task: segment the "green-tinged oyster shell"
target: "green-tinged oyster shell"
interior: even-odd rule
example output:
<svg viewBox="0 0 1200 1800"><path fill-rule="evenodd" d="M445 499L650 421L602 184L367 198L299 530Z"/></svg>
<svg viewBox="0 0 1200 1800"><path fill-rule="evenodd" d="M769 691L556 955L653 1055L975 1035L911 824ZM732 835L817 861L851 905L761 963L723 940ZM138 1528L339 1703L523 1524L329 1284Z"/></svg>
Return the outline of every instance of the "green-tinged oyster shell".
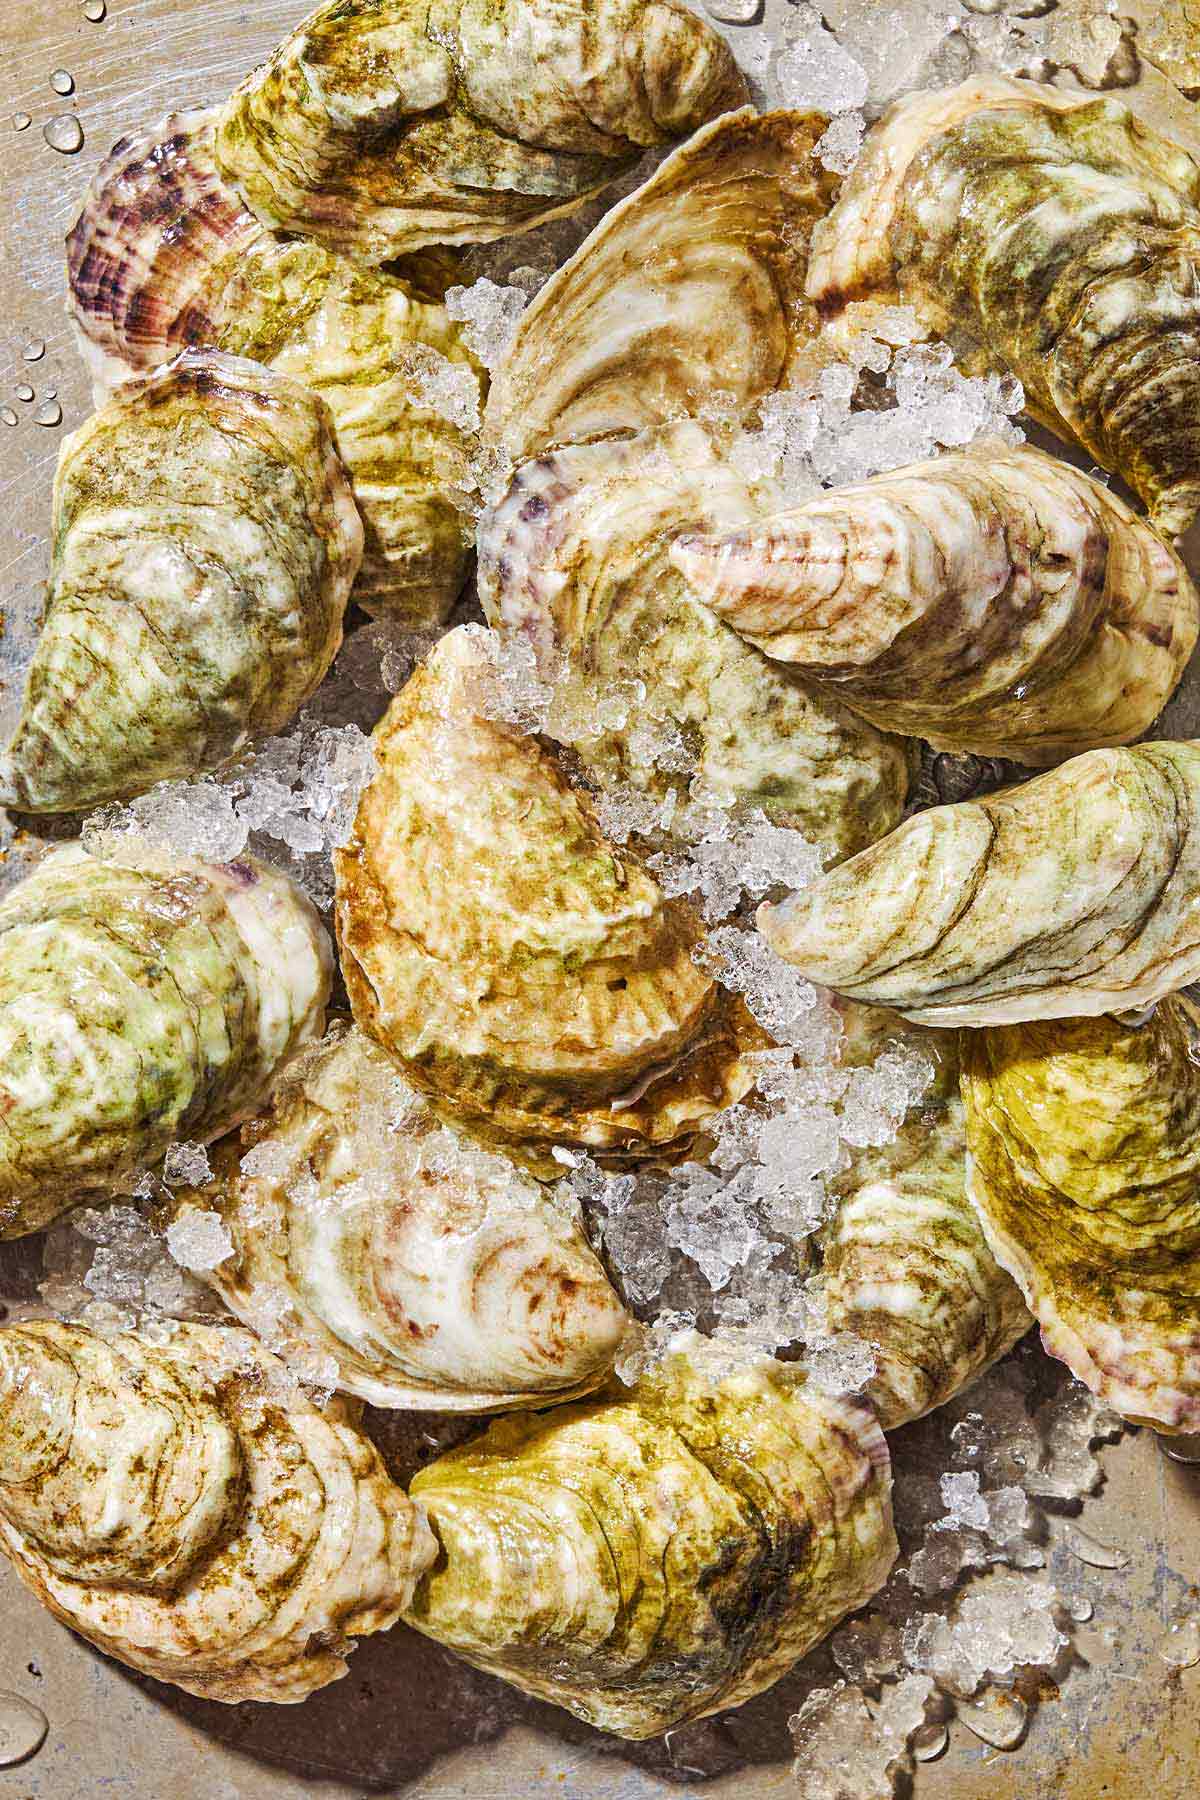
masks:
<svg viewBox="0 0 1200 1800"><path fill-rule="evenodd" d="M482 1667L608 1731L636 1740L745 1701L763 1690L884 1582L897 1554L891 1519L889 1461L882 1434L866 1410L816 1393L770 1360L722 1379L705 1367L695 1334L658 1374L644 1378L631 1393L504 1420L420 1472L410 1487L440 1539L441 1555L417 1586L406 1620Z"/></svg>
<svg viewBox="0 0 1200 1800"><path fill-rule="evenodd" d="M408 1078L454 1121L553 1170L551 1145L586 1145L605 1158L686 1153L702 1121L746 1093L753 1079L742 1053L763 1041L742 1003L718 987L692 960L703 929L687 905L667 899L637 858L605 842L588 802L570 787L548 749L486 712L498 710L479 628L462 627L443 638L391 706L373 737L379 770L362 795L351 839L335 855L337 931L348 992L357 1023L401 1061Z"/></svg>
<svg viewBox="0 0 1200 1800"><path fill-rule="evenodd" d="M407 1087L390 1059L355 1027L340 1023L287 1073L269 1108L211 1153L216 1182L176 1192L174 1210L217 1209L230 1235L235 1252L204 1277L251 1328L286 1299L287 1315L277 1323L288 1355L335 1358L338 1388L383 1407L479 1412L572 1398L599 1386L608 1374L629 1320L576 1220L559 1208L548 1190L500 1156L455 1137Z"/></svg>
<svg viewBox="0 0 1200 1800"><path fill-rule="evenodd" d="M66 811L136 796L163 779L188 777L223 764L254 739L281 730L321 681L340 645L345 604L361 555L361 528L323 403L303 386L256 364L210 352L186 352L160 372L127 387L62 444L54 492L53 561L44 620L15 733L0 766L0 799L30 813Z"/></svg>
<svg viewBox="0 0 1200 1800"><path fill-rule="evenodd" d="M690 771L655 766L656 725L665 719L682 730L705 788L726 803L759 806L777 823L795 826L834 859L851 854L892 828L901 816L911 771L909 748L875 731L746 644L691 596L667 558L672 538L683 529L733 530L758 517L778 494L769 484L747 482L721 455L712 434L697 422L680 422L629 439L569 447L521 466L504 496L479 523L479 586L482 603L493 624L527 635L548 674L564 650L580 697L563 730L603 782L632 782L656 795L686 790ZM629 695L624 724L608 731L596 723L595 695Z"/></svg>
<svg viewBox="0 0 1200 1800"><path fill-rule="evenodd" d="M296 1702L346 1673L346 1639L393 1625L436 1550L420 1514L389 1479L375 1449L336 1407L323 1414L288 1383L282 1366L242 1331L181 1324L161 1343L128 1332L106 1339L77 1326L42 1321L0 1329L0 1546L26 1584L58 1618L106 1653L141 1671L211 1700Z"/></svg>
<svg viewBox="0 0 1200 1800"><path fill-rule="evenodd" d="M1133 748L1092 751L1026 783L982 799L932 809L911 818L888 837L775 907L760 908L759 926L779 954L816 980L854 998L892 1006L912 1019L934 1025L984 1025L1142 1008L1198 978L1200 966L1200 744L1155 742Z"/></svg>
<svg viewBox="0 0 1200 1800"><path fill-rule="evenodd" d="M760 650L797 670L880 727L922 737L939 749L1005 757L1040 767L1088 749L1133 741L1147 731L1173 692L1197 639L1197 594L1181 561L1143 520L1093 479L1037 450L986 447L903 468L770 516L678 537L669 554L696 594Z"/></svg>
<svg viewBox="0 0 1200 1800"><path fill-rule="evenodd" d="M963 1033L963 1083L972 1165L970 1191L992 1249L1020 1283L1042 1330L1043 1343L1103 1400L1129 1418L1173 1433L1200 1431L1200 1010L1181 995L1168 996L1139 1029L1109 1017L1046 1021Z"/></svg>
<svg viewBox="0 0 1200 1800"><path fill-rule="evenodd" d="M803 297L809 233L830 202L835 183L813 152L829 121L822 115L776 112L760 116L747 108L706 126L669 156L645 184L609 212L568 262L546 283L522 318L506 358L494 377L486 415L487 431L513 460L522 460L551 446L649 427L712 407L738 418L790 379L817 325Z"/></svg>
<svg viewBox="0 0 1200 1800"><path fill-rule="evenodd" d="M1200 251L1200 161L1147 126L1123 103L987 76L945 92L916 93L897 103L879 123L832 213L816 232L808 294L826 313L855 298L897 290L938 331L957 329L1020 376L1034 415L1124 478L1147 503L1154 523L1169 534L1185 530L1200 505L1200 470L1196 426L1200 411L1200 298L1193 272Z"/></svg>
<svg viewBox="0 0 1200 1800"><path fill-rule="evenodd" d="M249 859L221 866L139 850L101 861L73 844L53 852L0 905L0 1239L31 1233L89 1195L127 1191L140 1172L158 1162L174 1139L211 1139L260 1104L280 1067L321 1028L332 973L328 941L312 906L284 875Z"/></svg>
<svg viewBox="0 0 1200 1800"><path fill-rule="evenodd" d="M305 235L366 261L377 263L426 244L489 240L573 209L632 165L643 150L668 143L746 99L746 84L727 46L712 27L673 0L326 0L287 37L271 59L239 86L223 108L216 141L219 165L264 224Z"/></svg>

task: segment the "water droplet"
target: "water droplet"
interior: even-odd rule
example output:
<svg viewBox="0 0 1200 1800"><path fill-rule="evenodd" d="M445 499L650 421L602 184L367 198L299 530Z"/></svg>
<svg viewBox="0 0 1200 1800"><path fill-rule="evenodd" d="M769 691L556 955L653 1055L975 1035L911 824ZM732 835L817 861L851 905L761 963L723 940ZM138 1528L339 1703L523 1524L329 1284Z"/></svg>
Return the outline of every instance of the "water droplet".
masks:
<svg viewBox="0 0 1200 1800"><path fill-rule="evenodd" d="M34 1755L44 1742L49 1728L48 1719L41 1709L18 1695L8 1692L0 1692L0 1767L12 1767Z"/></svg>
<svg viewBox="0 0 1200 1800"><path fill-rule="evenodd" d="M58 390L54 387L49 387L43 391L43 399L48 401L58 398Z"/></svg>
<svg viewBox="0 0 1200 1800"><path fill-rule="evenodd" d="M18 423L18 416L15 410L9 405L0 406L0 419L6 426L15 427Z"/></svg>
<svg viewBox="0 0 1200 1800"><path fill-rule="evenodd" d="M1195 1618L1185 1618L1170 1626L1160 1647L1160 1654L1163 1660L1174 1667L1189 1668L1200 1662L1200 1621Z"/></svg>
<svg viewBox="0 0 1200 1800"><path fill-rule="evenodd" d="M35 339L29 341L23 346L22 353L23 359L28 362L38 361L44 356L46 348L44 341Z"/></svg>
<svg viewBox="0 0 1200 1800"><path fill-rule="evenodd" d="M32 122L32 117L28 113L22 112L17 112L12 115L12 126L18 132L26 130Z"/></svg>
<svg viewBox="0 0 1200 1800"><path fill-rule="evenodd" d="M84 140L84 134L77 116L72 113L60 113L51 118L43 128L43 137L51 148L63 154L73 154L81 150Z"/></svg>
<svg viewBox="0 0 1200 1800"><path fill-rule="evenodd" d="M1016 1696L997 1691L978 1701L960 1701L957 1708L959 1719L975 1736L999 1749L1013 1749L1020 1743L1026 1728L1028 1715L1026 1705Z"/></svg>
<svg viewBox="0 0 1200 1800"><path fill-rule="evenodd" d="M948 1744L948 1733L945 1725L938 1722L931 1722L919 1727L910 1740L910 1746L915 1760L919 1762L932 1761L942 1754Z"/></svg>
<svg viewBox="0 0 1200 1800"><path fill-rule="evenodd" d="M1070 1602L1068 1608L1069 1615L1074 1622L1081 1623L1086 1622L1094 1616L1094 1606L1090 1599L1080 1596Z"/></svg>
<svg viewBox="0 0 1200 1800"><path fill-rule="evenodd" d="M1063 1541L1069 1552L1081 1561L1091 1566L1108 1569L1123 1569L1128 1567L1130 1559L1124 1551L1114 1546L1104 1544L1076 1525L1069 1525Z"/></svg>
<svg viewBox="0 0 1200 1800"><path fill-rule="evenodd" d="M15 390L16 396L20 401L28 403L32 401L35 397L33 387L28 384L22 383L17 386Z"/></svg>
<svg viewBox="0 0 1200 1800"><path fill-rule="evenodd" d="M1172 1461L1186 1465L1200 1464L1200 1434L1188 1434L1172 1436L1161 1434L1157 1437L1158 1449Z"/></svg>
<svg viewBox="0 0 1200 1800"><path fill-rule="evenodd" d="M62 96L66 96L72 93L75 87L74 79L68 70L61 68L56 68L50 74L50 84L56 93Z"/></svg>
<svg viewBox="0 0 1200 1800"><path fill-rule="evenodd" d="M107 11L106 0L86 0L83 9L83 15L88 21L97 23L104 20Z"/></svg>
<svg viewBox="0 0 1200 1800"><path fill-rule="evenodd" d="M34 415L36 422L40 425L49 427L58 425L62 420L62 409L57 400L44 402Z"/></svg>

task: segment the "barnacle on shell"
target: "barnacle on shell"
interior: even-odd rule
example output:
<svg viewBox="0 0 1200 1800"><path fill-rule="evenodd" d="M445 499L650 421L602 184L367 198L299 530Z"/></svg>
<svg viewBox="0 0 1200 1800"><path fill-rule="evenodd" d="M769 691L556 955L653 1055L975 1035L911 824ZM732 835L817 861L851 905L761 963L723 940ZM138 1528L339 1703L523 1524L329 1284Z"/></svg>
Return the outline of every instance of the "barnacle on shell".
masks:
<svg viewBox="0 0 1200 1800"><path fill-rule="evenodd" d="M0 798L29 813L58 812L136 796L158 782L213 769L289 721L323 678L341 643L343 610L361 555L361 527L321 400L298 383L253 363L212 352L187 351L158 373L129 385L62 444L54 491L53 560L44 618L15 732L0 765Z"/></svg>
<svg viewBox="0 0 1200 1800"><path fill-rule="evenodd" d="M565 651L580 703L564 714L562 732L604 782L633 782L654 794L685 788L691 771L656 767L657 728L665 719L687 739L702 784L726 803L759 806L777 823L795 826L834 859L851 854L889 830L901 817L910 774L908 747L882 735L744 642L692 596L668 559L672 538L682 530L732 531L748 525L778 498L772 485L747 481L721 454L711 432L697 422L679 422L628 438L568 447L523 465L479 528L479 588L482 605L495 626L527 636L547 674ZM622 725L607 729L598 722L595 695L630 695Z"/></svg>
<svg viewBox="0 0 1200 1800"><path fill-rule="evenodd" d="M1020 1284L1041 1327L1043 1343L1103 1400L1127 1417L1174 1433L1200 1431L1200 1010L1183 995L1172 995L1137 1029L1110 1017L1039 1021L961 1034L972 1197L994 1253Z"/></svg>
<svg viewBox="0 0 1200 1800"><path fill-rule="evenodd" d="M930 809L776 907L760 908L759 925L777 952L814 979L851 997L894 1007L910 1018L933 1025L985 1025L1143 1008L1200 976L1200 743L1155 741L1132 748L1091 751L1014 788L972 801Z"/></svg>
<svg viewBox="0 0 1200 1800"><path fill-rule="evenodd" d="M880 727L923 737L936 748L1004 757L1040 766L1089 749L1132 741L1145 732L1166 704L1196 643L1198 596L1182 563L1149 526L1098 482L1038 450L983 447L904 468L761 520L734 521L715 532L681 534L669 554L696 594L757 648L795 669Z"/></svg>
<svg viewBox="0 0 1200 1800"><path fill-rule="evenodd" d="M388 1477L375 1449L336 1406L323 1413L289 1385L281 1365L242 1331L178 1324L164 1342L125 1332L110 1338L65 1323L41 1321L0 1330L0 1546L23 1581L59 1619L104 1651L134 1668L211 1700L296 1702L346 1673L346 1639L385 1629L395 1622L436 1548L420 1514Z"/></svg>
<svg viewBox="0 0 1200 1800"><path fill-rule="evenodd" d="M223 866L170 857L140 847L101 860L74 844L57 849L0 903L0 1238L36 1231L87 1196L128 1190L140 1173L160 1160L173 1139L212 1139L258 1107L282 1065L321 1028L332 973L329 944L313 908L286 876L248 859Z"/></svg>
<svg viewBox="0 0 1200 1800"><path fill-rule="evenodd" d="M478 628L460 628L444 637L398 696L374 733L377 773L362 793L351 838L335 855L337 931L348 992L357 1023L402 1062L406 1076L454 1121L549 1168L551 1145L585 1145L608 1159L651 1154L684 1155L703 1121L747 1092L753 1078L742 1052L760 1046L761 1036L741 1002L723 990L692 960L703 930L687 905L667 898L638 859L606 843L586 798L570 787L551 752L500 719Z"/></svg>
<svg viewBox="0 0 1200 1800"><path fill-rule="evenodd" d="M825 313L854 298L897 292L920 311L931 329L968 334L984 357L1009 366L1023 381L1030 411L1053 430L1076 441L1106 468L1120 474L1148 505L1154 523L1169 534L1186 529L1200 505L1196 420L1200 410L1200 298L1193 272L1200 250L1200 161L1147 126L1124 103L985 76L945 92L914 93L893 106L876 128L837 205L815 234L808 294Z"/></svg>
<svg viewBox="0 0 1200 1800"><path fill-rule="evenodd" d="M459 243L496 238L573 209L635 163L641 151L676 140L746 98L746 84L724 39L678 0L440 0L417 7L408 0L326 0L285 39L271 59L242 83L222 109L217 136L218 163L260 220L375 264L428 243Z"/></svg>
<svg viewBox="0 0 1200 1800"><path fill-rule="evenodd" d="M481 1412L574 1398L605 1380L629 1320L577 1222L558 1207L548 1190L500 1156L458 1138L408 1089L392 1060L357 1028L342 1021L287 1072L268 1109L212 1151L215 1180L200 1190L176 1189L175 1208L217 1208L235 1251L205 1276L240 1319L252 1327L268 1313L289 1354L335 1358L338 1388L383 1407Z"/></svg>
<svg viewBox="0 0 1200 1800"><path fill-rule="evenodd" d="M416 1476L410 1491L428 1513L441 1553L417 1586L405 1619L477 1665L608 1730L636 1740L745 1701L768 1687L844 1616L878 1591L895 1560L888 1453L882 1434L866 1409L818 1394L771 1360L717 1380L692 1333L661 1371L644 1378L631 1393L495 1422L483 1436L443 1456Z"/></svg>

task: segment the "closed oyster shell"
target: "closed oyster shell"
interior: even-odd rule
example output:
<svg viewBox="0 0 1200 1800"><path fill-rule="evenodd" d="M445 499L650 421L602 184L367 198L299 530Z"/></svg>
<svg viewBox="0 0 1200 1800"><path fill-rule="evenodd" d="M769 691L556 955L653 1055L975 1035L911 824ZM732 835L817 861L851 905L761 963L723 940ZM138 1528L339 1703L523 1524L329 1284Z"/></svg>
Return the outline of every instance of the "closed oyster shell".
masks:
<svg viewBox="0 0 1200 1800"><path fill-rule="evenodd" d="M609 211L571 259L544 285L522 318L505 360L494 376L486 416L487 432L516 461L555 445L647 428L719 403L732 419L745 415L761 398L786 384L817 321L804 300L809 231L830 202L835 182L812 154L829 121L822 115L776 112L760 116L747 107L707 125L670 155L642 187Z"/></svg>
<svg viewBox="0 0 1200 1800"><path fill-rule="evenodd" d="M363 792L351 838L335 855L337 931L347 989L357 1023L401 1061L406 1075L453 1122L554 1172L551 1145L586 1145L608 1160L656 1153L684 1156L703 1121L747 1092L754 1078L742 1055L763 1041L742 1003L716 985L692 960L703 930L688 906L665 897L638 859L608 845L586 800L569 786L552 755L536 741L488 715L490 666L473 628L463 626L442 639L375 729L378 773Z"/></svg>
<svg viewBox="0 0 1200 1800"><path fill-rule="evenodd" d="M163 779L184 778L221 766L255 739L281 730L320 682L340 646L344 608L361 556L362 528L333 444L328 410L308 389L257 364L210 352L188 351L157 374L131 385L63 442L55 481L52 567L44 620L13 739L0 763L0 800L27 812L60 812L133 797Z"/></svg>
<svg viewBox="0 0 1200 1800"><path fill-rule="evenodd" d="M338 1388L381 1407L472 1412L570 1399L599 1386L608 1374L629 1320L579 1226L556 1205L550 1193L503 1158L457 1139L406 1086L390 1059L356 1028L342 1022L288 1072L267 1110L211 1153L216 1185L176 1191L176 1211L195 1206L219 1211L235 1251L204 1277L251 1328L286 1297L285 1353L336 1359Z"/></svg>
<svg viewBox="0 0 1200 1800"><path fill-rule="evenodd" d="M802 1654L881 1587L898 1553L891 1521L889 1458L882 1434L866 1409L817 1394L770 1360L720 1380L702 1361L703 1343L693 1335L663 1369L627 1394L504 1420L421 1471L411 1485L440 1542L441 1555L416 1588L406 1621L486 1669L608 1731L636 1740L748 1700L778 1679Z"/></svg>
<svg viewBox="0 0 1200 1800"><path fill-rule="evenodd" d="M672 720L690 742L703 786L726 803L759 806L777 823L795 826L835 859L851 854L889 830L901 817L911 769L908 747L873 730L750 647L690 596L667 558L672 538L682 529L732 530L749 523L771 504L772 489L746 480L722 457L711 433L698 423L681 422L628 439L568 447L520 467L503 497L479 522L479 593L490 621L529 637L547 674L564 650L582 699L570 717L572 745L603 781L631 781L655 794L686 789L688 775L654 766L655 721ZM623 726L607 731L595 725L595 694L630 690L641 681L645 699L631 698Z"/></svg>
<svg viewBox="0 0 1200 1800"><path fill-rule="evenodd" d="M634 163L642 150L669 143L746 98L746 84L721 36L676 0L439 0L419 8L407 0L326 0L287 37L271 59L242 83L223 108L216 141L219 164L259 219L374 264L429 243L483 242L572 210Z"/></svg>
<svg viewBox="0 0 1200 1800"><path fill-rule="evenodd" d="M857 999L893 1006L909 1018L932 1025L987 1025L1142 1008L1200 976L1200 744L1155 742L1133 748L1091 751L1019 786L973 801L930 809L910 819L885 839L775 907L760 908L759 926L778 953L817 981Z"/></svg>
<svg viewBox="0 0 1200 1800"><path fill-rule="evenodd" d="M1005 757L1040 766L1089 749L1133 741L1149 728L1174 690L1195 644L1200 613L1196 590L1178 557L1126 505L1091 478L1037 450L984 447L900 469L759 521L737 522L716 534L683 533L671 547L671 559L700 598L760 650L796 669L880 727L922 737L939 749Z"/></svg>
<svg viewBox="0 0 1200 1800"><path fill-rule="evenodd" d="M210 1700L295 1702L346 1673L346 1640L393 1624L436 1550L420 1514L388 1477L375 1449L336 1407L322 1414L288 1382L282 1366L243 1332L179 1324L164 1343L125 1333L109 1338L55 1320L0 1330L0 1545L23 1581L60 1620L119 1661Z"/></svg>
<svg viewBox="0 0 1200 1800"><path fill-rule="evenodd" d="M1200 1431L1200 1010L1181 994L1166 997L1145 1024L1135 1030L1111 1017L1042 1021L963 1034L963 1085L972 1158L970 1193L993 1251L1018 1280L1041 1327L1043 1343L1103 1400L1128 1418L1172 1433Z"/></svg>
<svg viewBox="0 0 1200 1800"><path fill-rule="evenodd" d="M945 92L912 94L892 107L878 125L834 209L815 234L808 294L826 314L852 299L896 292L919 309L932 329L969 333L983 355L1015 370L1025 387L1029 410L1051 429L1079 443L1105 468L1120 474L1148 505L1153 523L1169 534L1184 531L1200 505L1195 419L1200 408L1200 300L1193 269L1200 252L1200 161L1152 130L1115 97L1093 98L988 75Z"/></svg>
<svg viewBox="0 0 1200 1800"><path fill-rule="evenodd" d="M55 851L0 901L0 1192L0 1239L32 1233L87 1196L128 1190L139 1173L158 1162L174 1139L212 1139L258 1106L284 1062L321 1030L331 975L330 947L313 907L284 875L249 859L222 866L140 850L102 860L71 844Z"/></svg>

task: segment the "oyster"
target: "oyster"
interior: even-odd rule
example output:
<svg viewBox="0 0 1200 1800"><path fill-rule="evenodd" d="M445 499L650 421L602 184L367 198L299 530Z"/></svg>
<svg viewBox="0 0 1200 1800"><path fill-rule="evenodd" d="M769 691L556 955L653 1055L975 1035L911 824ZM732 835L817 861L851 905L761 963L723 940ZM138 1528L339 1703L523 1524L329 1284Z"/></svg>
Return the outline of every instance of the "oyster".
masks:
<svg viewBox="0 0 1200 1800"><path fill-rule="evenodd" d="M816 1393L771 1360L720 1378L703 1364L703 1342L692 1335L663 1368L628 1394L505 1419L421 1471L410 1486L439 1539L442 1554L418 1584L405 1619L472 1662L602 1728L636 1740L745 1701L768 1687L844 1616L880 1589L898 1553L891 1521L889 1456L882 1434L867 1410Z"/></svg>
<svg viewBox="0 0 1200 1800"><path fill-rule="evenodd" d="M288 722L320 682L340 646L345 603L361 557L362 531L322 401L297 383L252 363L211 352L188 351L158 373L131 385L63 442L55 483L52 569L44 620L12 742L0 763L0 801L30 813L59 812L132 797L163 781L214 769Z"/></svg>
<svg viewBox="0 0 1200 1800"><path fill-rule="evenodd" d="M549 751L492 715L499 705L480 628L461 627L444 637L398 696L374 733L378 772L362 794L352 836L335 855L337 930L347 988L357 1023L402 1062L406 1076L451 1120L553 1172L552 1145L585 1145L610 1159L660 1152L684 1156L702 1122L746 1093L754 1077L742 1054L763 1041L742 1003L720 988L692 960L703 930L687 905L666 897L638 860L606 843L586 799L570 787Z"/></svg>
<svg viewBox="0 0 1200 1800"><path fill-rule="evenodd" d="M1196 592L1182 563L1149 526L1093 479L1039 451L984 449L942 456L815 499L760 521L736 521L704 536L691 531L677 538L669 554L695 594L759 649L802 673L879 727L921 737L940 749L1011 758L1040 767L1088 749L1132 741L1147 731L1171 695L1194 648L1200 616Z"/></svg>
<svg viewBox="0 0 1200 1800"><path fill-rule="evenodd" d="M1153 742L1133 748L1091 751L1021 785L974 801L933 808L906 821L893 834L774 907L760 908L759 926L777 952L817 981L855 998L895 1007L911 1019L939 1026L997 1024L1142 1008L1200 977L1200 743Z"/></svg>
<svg viewBox="0 0 1200 1800"><path fill-rule="evenodd" d="M831 214L815 233L808 293L825 314L849 300L897 292L920 311L930 328L969 334L983 357L1010 367L1024 383L1029 410L1047 427L1075 441L1106 468L1120 474L1148 505L1153 523L1168 534L1184 531L1200 505L1200 466L1195 445L1195 419L1200 406L1200 298L1192 272L1200 250L1200 161L1144 124L1124 103L986 76L945 92L916 93L895 104L880 122Z"/></svg>
<svg viewBox="0 0 1200 1800"><path fill-rule="evenodd" d="M417 7L408 0L326 0L287 37L271 59L240 85L223 108L216 141L219 166L264 224L305 235L366 262L378 263L428 243L482 242L571 211L635 163L642 150L669 143L746 99L746 84L723 38L677 0L443 0Z"/></svg>
<svg viewBox="0 0 1200 1800"><path fill-rule="evenodd" d="M530 457L547 447L651 426L719 404L733 418L745 415L762 397L787 384L816 321L803 296L810 229L829 204L835 181L812 154L829 121L821 115L778 112L760 116L747 108L707 125L670 155L642 187L609 211L571 259L544 285L522 318L505 361L494 377L485 420L488 433L514 461Z"/></svg>
<svg viewBox="0 0 1200 1800"><path fill-rule="evenodd" d="M422 1517L386 1473L375 1449L335 1406L323 1413L287 1384L283 1367L244 1332L181 1324L161 1343L127 1332L108 1338L63 1322L39 1322L0 1329L0 1544L18 1575L58 1618L106 1653L135 1668L210 1700L295 1702L346 1673L346 1640L393 1624L436 1550Z"/></svg>
<svg viewBox="0 0 1200 1800"><path fill-rule="evenodd" d="M128 1190L139 1173L159 1162L174 1139L212 1139L258 1106L285 1060L321 1030L332 970L328 941L312 906L284 875L249 859L224 865L167 857L142 847L103 861L72 844L56 850L0 901L0 1190L0 1239L35 1231L86 1197Z"/></svg>
<svg viewBox="0 0 1200 1800"><path fill-rule="evenodd" d="M972 1166L970 1191L991 1246L1022 1286L1041 1327L1043 1344L1098 1395L1128 1418L1171 1432L1200 1431L1200 1009L1180 994L1165 998L1140 1029L1107 1017L1036 1022L963 1034L963 1083Z"/></svg>
<svg viewBox="0 0 1200 1800"><path fill-rule="evenodd" d="M217 1185L176 1191L175 1210L216 1207L234 1244L234 1254L204 1276L239 1317L253 1328L286 1297L289 1316L279 1322L288 1350L337 1361L339 1388L379 1406L471 1412L572 1398L604 1381L629 1321L577 1223L557 1207L550 1193L503 1158L463 1143L407 1088L390 1059L356 1028L342 1023L287 1073L268 1110L211 1153Z"/></svg>
<svg viewBox="0 0 1200 1800"><path fill-rule="evenodd" d="M683 731L703 786L728 805L742 803L762 808L776 823L795 826L833 858L848 856L892 828L901 817L911 769L908 747L873 730L747 645L692 597L667 558L672 537L684 527L725 531L745 526L771 504L771 486L747 481L722 457L711 432L697 422L680 422L627 439L569 447L522 466L501 500L479 522L479 592L492 623L527 635L548 675L564 650L581 699L556 726L603 782L632 782L656 795L686 790L691 769L667 770L654 762L662 720ZM622 725L608 730L599 723L596 694L629 695Z"/></svg>

